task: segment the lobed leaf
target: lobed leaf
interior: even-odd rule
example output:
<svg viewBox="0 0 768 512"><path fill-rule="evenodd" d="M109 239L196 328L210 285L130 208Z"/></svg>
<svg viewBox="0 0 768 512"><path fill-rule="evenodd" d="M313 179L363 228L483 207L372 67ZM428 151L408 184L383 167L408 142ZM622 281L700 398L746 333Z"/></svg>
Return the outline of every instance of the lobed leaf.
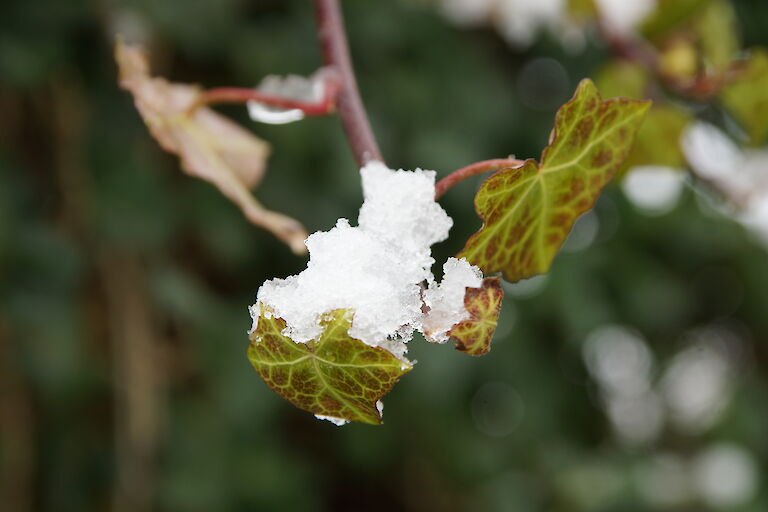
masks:
<svg viewBox="0 0 768 512"><path fill-rule="evenodd" d="M753 145L762 144L768 137L768 52L764 49L757 49L752 52L744 67L734 80L722 90L721 97L725 106L743 126L748 134Z"/></svg>
<svg viewBox="0 0 768 512"><path fill-rule="evenodd" d="M687 126L693 122L693 118L687 110L672 104L654 106L650 109L644 122L637 133L636 141L620 172L622 173L634 167L645 166L663 166L683 170L686 166L686 160L681 147L680 140Z"/></svg>
<svg viewBox="0 0 768 512"><path fill-rule="evenodd" d="M665 104L654 104L649 110L643 123L639 128L634 145L619 172L622 176L627 171L634 167L643 166L663 166L682 169L687 165L679 142L684 130L694 120L687 110L672 103ZM600 91L609 96L619 96L639 100L646 98L650 79L647 69L641 65L624 61L615 61L603 68L598 75L597 82Z"/></svg>
<svg viewBox="0 0 768 512"><path fill-rule="evenodd" d="M499 277L484 278L481 288L468 288L464 300L465 306L471 318L457 324L449 331L449 335L456 344L456 349L473 356L480 356L489 352L491 343L497 324L504 292L501 286Z"/></svg>
<svg viewBox="0 0 768 512"><path fill-rule="evenodd" d="M632 62L627 60L613 60L603 67L598 73L595 80L598 88L603 94L609 97L624 97L632 99L642 99L647 97L651 75L647 67L639 63Z"/></svg>
<svg viewBox="0 0 768 512"><path fill-rule="evenodd" d="M179 156L184 172L215 185L222 194L238 206L249 221L270 231L299 254L307 252L303 242L308 235L300 223L290 217L264 209L249 191L262 177L269 152L268 144L230 120L205 107L190 110L202 92L195 86L169 82L161 78L151 77L146 55L137 48L118 41L115 50L115 56L119 69L121 87L132 94L137 108L152 135L164 150Z"/></svg>
<svg viewBox="0 0 768 512"><path fill-rule="evenodd" d="M641 28L641 32L646 36L652 38L660 36L677 27L688 20L700 10L700 8L711 0L660 0L657 7L651 16L644 21Z"/></svg>
<svg viewBox="0 0 768 512"><path fill-rule="evenodd" d="M321 324L324 328L319 338L305 343L297 343L282 334L286 326L285 320L270 315L268 310L262 309L257 325L249 337L248 358L257 372L269 387L292 404L311 413L327 417L371 424L382 424L381 414L376 404L412 366L400 360L383 348L372 347L348 335L353 313L349 310L336 310L328 314Z"/></svg>
<svg viewBox="0 0 768 512"><path fill-rule="evenodd" d="M458 256L481 268L487 274L500 271L508 281L516 281L546 272L577 218L592 207L603 188L619 169L630 151L638 129L651 103L620 98L603 101L593 82L587 79L581 82L574 97L558 111L548 147L542 152L541 164L529 159L522 166L499 171L483 183L475 198L475 207L483 222L481 229L470 238Z"/></svg>
<svg viewBox="0 0 768 512"><path fill-rule="evenodd" d="M733 5L728 0L710 0L693 23L693 27L696 33L703 61L708 70L716 74L724 73L729 67L741 48L741 44L736 14Z"/></svg>

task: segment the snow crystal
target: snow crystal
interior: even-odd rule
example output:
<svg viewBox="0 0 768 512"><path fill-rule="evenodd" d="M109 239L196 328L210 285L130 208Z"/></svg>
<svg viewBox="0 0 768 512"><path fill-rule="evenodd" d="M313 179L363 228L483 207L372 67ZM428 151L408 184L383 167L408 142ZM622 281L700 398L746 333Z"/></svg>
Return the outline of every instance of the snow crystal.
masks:
<svg viewBox="0 0 768 512"><path fill-rule="evenodd" d="M332 423L337 426L341 426L345 425L349 423L349 420L328 416L320 415L315 415L316 419L328 421Z"/></svg>
<svg viewBox="0 0 768 512"><path fill-rule="evenodd" d="M452 326L467 319L469 315L464 305L464 300L467 287L478 288L482 283L482 274L478 267L470 265L465 259L449 258L443 266L444 277L440 285L432 282L424 293L424 302L429 309L423 320L423 331L431 342L445 343L448 339L448 332Z"/></svg>
<svg viewBox="0 0 768 512"><path fill-rule="evenodd" d="M299 343L318 338L322 331L319 321L324 314L337 309L347 309L355 311L349 335L371 346L384 348L405 362L406 343L425 321L422 298L422 283L435 281L429 269L434 262L429 246L446 238L453 221L434 200L435 171L418 170L414 171L393 171L380 162L370 162L361 171L364 201L359 213L358 226L351 226L348 220L340 218L330 231L313 233L306 241L310 259L306 269L298 275L266 281L259 289L256 299L288 324L283 334ZM450 260L445 267L446 278L441 286L431 285L426 292L427 304L432 310L428 323L442 330L450 329L449 320L460 321L466 313L462 300L466 286L479 286L482 276L479 270L464 261ZM257 317L259 309L251 308L251 315Z"/></svg>

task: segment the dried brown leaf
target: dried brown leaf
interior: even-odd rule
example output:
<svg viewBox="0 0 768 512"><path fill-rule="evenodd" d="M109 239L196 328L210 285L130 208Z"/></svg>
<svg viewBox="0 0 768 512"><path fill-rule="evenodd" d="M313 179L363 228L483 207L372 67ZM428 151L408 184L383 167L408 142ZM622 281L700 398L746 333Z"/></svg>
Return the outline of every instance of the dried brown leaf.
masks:
<svg viewBox="0 0 768 512"><path fill-rule="evenodd" d="M190 110L203 92L196 86L170 82L162 78L150 76L147 57L139 48L117 41L115 55L119 70L120 86L132 94L137 108L153 136L164 149L179 156L182 169L188 174L213 184L226 197L238 206L250 222L268 230L291 247L295 253L302 254L306 252L304 244L307 234L300 222L281 214L267 210L254 198L249 189L257 184L263 175L269 148L268 144L230 120L205 107Z"/></svg>

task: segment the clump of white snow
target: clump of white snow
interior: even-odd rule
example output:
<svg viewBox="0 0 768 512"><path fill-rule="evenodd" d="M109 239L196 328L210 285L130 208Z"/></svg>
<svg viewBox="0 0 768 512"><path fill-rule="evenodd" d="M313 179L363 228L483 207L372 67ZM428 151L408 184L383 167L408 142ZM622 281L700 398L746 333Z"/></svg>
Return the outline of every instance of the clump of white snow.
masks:
<svg viewBox="0 0 768 512"><path fill-rule="evenodd" d="M483 277L481 271L476 267L471 265L464 259L450 258L443 266L444 277L440 284L431 281L428 289L424 292L424 302L429 309L423 320L423 331L431 342L445 343L449 339L448 332L452 326L467 319L469 315L464 304L466 288L477 288L481 286Z"/></svg>
<svg viewBox="0 0 768 512"><path fill-rule="evenodd" d="M361 171L364 201L359 214L358 226L351 226L348 220L340 218L330 231L313 233L306 241L310 259L306 269L297 275L282 279L267 280L259 289L256 300L266 308L251 306L250 311L254 321L251 332L255 329L260 311L267 310L286 321L285 335L299 343L318 338L323 330L319 323L323 315L337 309L352 309L354 313L349 335L371 346L385 348L402 360L414 330L425 330L425 324L442 339L454 324L467 316L463 301L466 287L480 287L482 276L480 270L464 261L452 259L446 263L444 284L436 285L430 269L433 263L430 246L447 238L452 221L434 199L435 171L418 170L414 171L393 171L380 162L370 162ZM431 284L422 297L424 281Z"/></svg>

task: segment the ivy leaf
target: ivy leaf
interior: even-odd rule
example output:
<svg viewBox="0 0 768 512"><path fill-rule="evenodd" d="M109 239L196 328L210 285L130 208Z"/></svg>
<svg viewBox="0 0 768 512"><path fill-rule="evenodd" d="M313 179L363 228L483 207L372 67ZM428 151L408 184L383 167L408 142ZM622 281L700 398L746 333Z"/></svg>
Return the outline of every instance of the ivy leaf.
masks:
<svg viewBox="0 0 768 512"><path fill-rule="evenodd" d="M680 24L686 21L700 10L703 4L711 0L663 0L659 2L657 7L651 16L644 21L641 28L641 32L647 37L652 38L659 36L675 28Z"/></svg>
<svg viewBox="0 0 768 512"><path fill-rule="evenodd" d="M484 278L481 288L467 288L464 303L467 310L470 314L470 318L455 325L449 332L449 336L455 341L457 350L473 356L480 356L489 352L492 339L496 328L502 300L504 296L499 277Z"/></svg>
<svg viewBox="0 0 768 512"><path fill-rule="evenodd" d="M633 167L646 166L661 166L682 169L686 167L686 160L680 144L681 138L686 127L694 120L688 111L672 104L667 105L653 106L648 112L646 119L638 131L635 143L621 170L622 174Z"/></svg>
<svg viewBox="0 0 768 512"><path fill-rule="evenodd" d="M705 66L713 73L718 74L725 72L729 67L740 49L741 45L736 14L730 1L723 0L710 0L693 23L693 27L698 36L698 40Z"/></svg>
<svg viewBox="0 0 768 512"><path fill-rule="evenodd" d="M637 134L635 143L619 172L622 176L629 169L640 166L662 166L683 169L686 165L686 160L679 143L684 130L694 120L688 111L672 103L654 104L647 113L646 117ZM620 60L611 63L603 68L598 75L597 82L600 91L609 96L619 96L639 100L646 98L650 79L649 73L644 66L626 61Z"/></svg>
<svg viewBox="0 0 768 512"><path fill-rule="evenodd" d="M596 82L599 89L603 94L609 97L625 97L633 99L642 99L646 97L650 81L650 73L647 67L641 64L624 60L614 60L602 68L597 75Z"/></svg>
<svg viewBox="0 0 768 512"><path fill-rule="evenodd" d="M581 82L574 97L558 111L548 147L543 151L540 164L534 160L527 160L522 166L499 171L483 183L475 198L475 208L484 222L480 230L470 238L458 256L481 268L486 274L501 271L506 280L513 282L546 272L577 218L592 207L603 188L619 169L630 151L636 134L651 103L620 98L603 101L593 82L587 79Z"/></svg>
<svg viewBox="0 0 768 512"><path fill-rule="evenodd" d="M184 172L215 185L222 194L238 206L249 221L270 231L299 255L307 252L304 244L307 234L302 225L290 217L264 209L248 190L261 179L269 151L268 144L230 120L205 107L189 111L201 94L201 90L196 86L169 82L162 78L151 77L146 55L138 48L124 44L118 40L115 50L115 56L119 69L121 87L132 94L137 108L152 135L164 150L179 156Z"/></svg>
<svg viewBox="0 0 768 512"><path fill-rule="evenodd" d="M723 89L721 96L724 104L744 127L750 137L750 143L757 145L763 143L768 135L768 52L764 49L756 49L751 54L741 71L734 80Z"/></svg>
<svg viewBox="0 0 768 512"><path fill-rule="evenodd" d="M336 310L328 314L321 323L323 331L319 338L305 343L297 343L282 334L287 325L283 319L270 315L269 310L262 309L257 325L249 337L248 358L255 369L268 386L293 405L317 415L332 418L371 424L382 424L382 419L377 403L412 366L400 360L383 348L372 347L348 335L353 312L349 310Z"/></svg>

